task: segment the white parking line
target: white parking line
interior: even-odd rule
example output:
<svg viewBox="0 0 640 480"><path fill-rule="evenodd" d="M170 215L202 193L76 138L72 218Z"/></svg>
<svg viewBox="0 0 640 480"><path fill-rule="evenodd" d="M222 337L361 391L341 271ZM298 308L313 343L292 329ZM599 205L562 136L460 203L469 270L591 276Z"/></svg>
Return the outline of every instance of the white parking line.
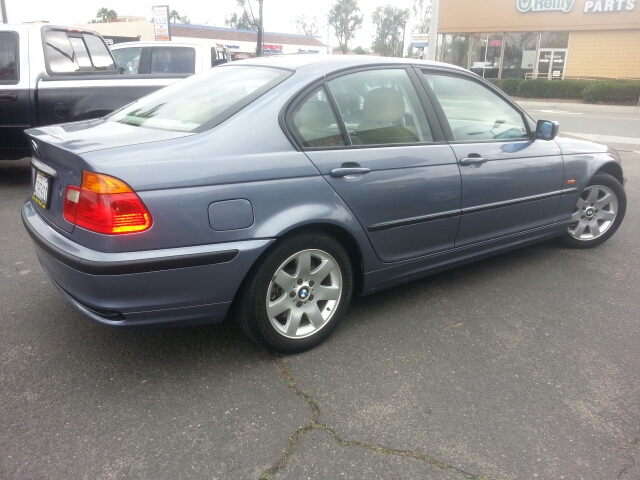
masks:
<svg viewBox="0 0 640 480"><path fill-rule="evenodd" d="M596 142L607 143L612 143L630 145L640 145L640 138L632 137L616 136L593 134L562 132L567 134L573 136Z"/></svg>
<svg viewBox="0 0 640 480"><path fill-rule="evenodd" d="M558 110L537 110L537 111L545 113L559 114L574 115L582 115L583 113L578 112L574 112Z"/></svg>

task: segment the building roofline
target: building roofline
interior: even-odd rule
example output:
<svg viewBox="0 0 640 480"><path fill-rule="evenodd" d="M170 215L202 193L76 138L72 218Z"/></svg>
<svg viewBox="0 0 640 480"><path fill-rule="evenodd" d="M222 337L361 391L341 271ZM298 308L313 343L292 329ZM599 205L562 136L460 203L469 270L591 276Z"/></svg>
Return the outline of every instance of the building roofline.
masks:
<svg viewBox="0 0 640 480"><path fill-rule="evenodd" d="M170 22L171 27L175 26L188 28L192 28L212 30L218 30L232 32L237 32L248 33L256 35L258 30L233 29L233 28L203 25L186 24ZM300 34L296 34L275 32L265 31L264 34L302 38L306 38L321 39L321 36L312 36Z"/></svg>

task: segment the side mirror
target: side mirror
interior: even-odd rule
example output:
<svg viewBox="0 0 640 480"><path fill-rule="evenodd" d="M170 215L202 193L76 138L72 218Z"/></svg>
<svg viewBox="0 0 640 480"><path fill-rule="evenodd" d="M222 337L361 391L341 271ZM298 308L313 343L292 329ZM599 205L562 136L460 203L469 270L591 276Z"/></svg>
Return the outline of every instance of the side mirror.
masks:
<svg viewBox="0 0 640 480"><path fill-rule="evenodd" d="M535 137L537 139L545 140L549 141L554 139L558 133L559 125L557 121L538 120L536 128Z"/></svg>

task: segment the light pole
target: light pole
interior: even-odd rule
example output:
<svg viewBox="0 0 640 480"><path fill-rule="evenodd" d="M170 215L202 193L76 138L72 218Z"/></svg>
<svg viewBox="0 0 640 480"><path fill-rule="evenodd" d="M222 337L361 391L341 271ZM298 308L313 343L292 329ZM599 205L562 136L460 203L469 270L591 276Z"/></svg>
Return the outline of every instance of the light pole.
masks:
<svg viewBox="0 0 640 480"><path fill-rule="evenodd" d="M258 0L259 4L259 11L258 30L257 37L256 56L260 57L263 56L264 31L263 28L263 0Z"/></svg>
<svg viewBox="0 0 640 480"><path fill-rule="evenodd" d="M436 49L437 45L438 33L438 24L439 0L432 0L431 15L430 27L429 32L429 41L427 53L427 60L436 60Z"/></svg>
<svg viewBox="0 0 640 480"><path fill-rule="evenodd" d="M0 0L1 7L2 23L8 23L6 9L5 0Z"/></svg>
<svg viewBox="0 0 640 480"><path fill-rule="evenodd" d="M327 18L327 54L331 54L332 53L330 43L330 21L329 23L330 14L325 14Z"/></svg>

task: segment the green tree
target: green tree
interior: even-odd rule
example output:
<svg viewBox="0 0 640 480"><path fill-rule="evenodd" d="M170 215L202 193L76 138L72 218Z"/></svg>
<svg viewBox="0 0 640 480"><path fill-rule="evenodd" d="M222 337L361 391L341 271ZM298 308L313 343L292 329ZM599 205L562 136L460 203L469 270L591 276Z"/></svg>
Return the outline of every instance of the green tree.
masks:
<svg viewBox="0 0 640 480"><path fill-rule="evenodd" d="M225 17L225 26L235 29L246 30L258 30L259 22L259 17L255 16L250 0L236 0L237 5L242 9L242 14L234 13L227 17Z"/></svg>
<svg viewBox="0 0 640 480"><path fill-rule="evenodd" d="M312 19L308 19L306 15L300 15L294 22L297 32L309 36L319 36L318 18L314 16Z"/></svg>
<svg viewBox="0 0 640 480"><path fill-rule="evenodd" d="M225 26L235 29L244 30L257 30L257 26L252 23L253 21L245 10L240 16L236 13L231 14L230 16L225 18L224 22Z"/></svg>
<svg viewBox="0 0 640 480"><path fill-rule="evenodd" d="M117 14L113 9L109 9L105 7L102 7L97 11L96 16L97 20L101 22L106 22L110 20L114 20L117 19Z"/></svg>
<svg viewBox="0 0 640 480"><path fill-rule="evenodd" d="M185 14L185 16L181 16L177 10L171 10L170 14L169 15L169 19L175 23L190 24L191 22Z"/></svg>
<svg viewBox="0 0 640 480"><path fill-rule="evenodd" d="M345 55L348 51L348 41L355 36L355 32L362 26L363 16L357 13L360 11L357 0L338 0L331 8L329 15L329 23L333 28L342 50Z"/></svg>
<svg viewBox="0 0 640 480"><path fill-rule="evenodd" d="M369 53L369 50L362 47L363 46L359 46L355 48L354 47L353 52L359 55L365 55Z"/></svg>
<svg viewBox="0 0 640 480"><path fill-rule="evenodd" d="M407 9L401 9L388 5L384 7L377 7L373 13L371 18L376 31L373 45L374 51L379 52L383 56L402 56L402 40L403 30L410 16L410 11Z"/></svg>
<svg viewBox="0 0 640 480"><path fill-rule="evenodd" d="M431 0L414 0L412 8L412 14L414 21L413 33L427 33L429 32L431 17Z"/></svg>

